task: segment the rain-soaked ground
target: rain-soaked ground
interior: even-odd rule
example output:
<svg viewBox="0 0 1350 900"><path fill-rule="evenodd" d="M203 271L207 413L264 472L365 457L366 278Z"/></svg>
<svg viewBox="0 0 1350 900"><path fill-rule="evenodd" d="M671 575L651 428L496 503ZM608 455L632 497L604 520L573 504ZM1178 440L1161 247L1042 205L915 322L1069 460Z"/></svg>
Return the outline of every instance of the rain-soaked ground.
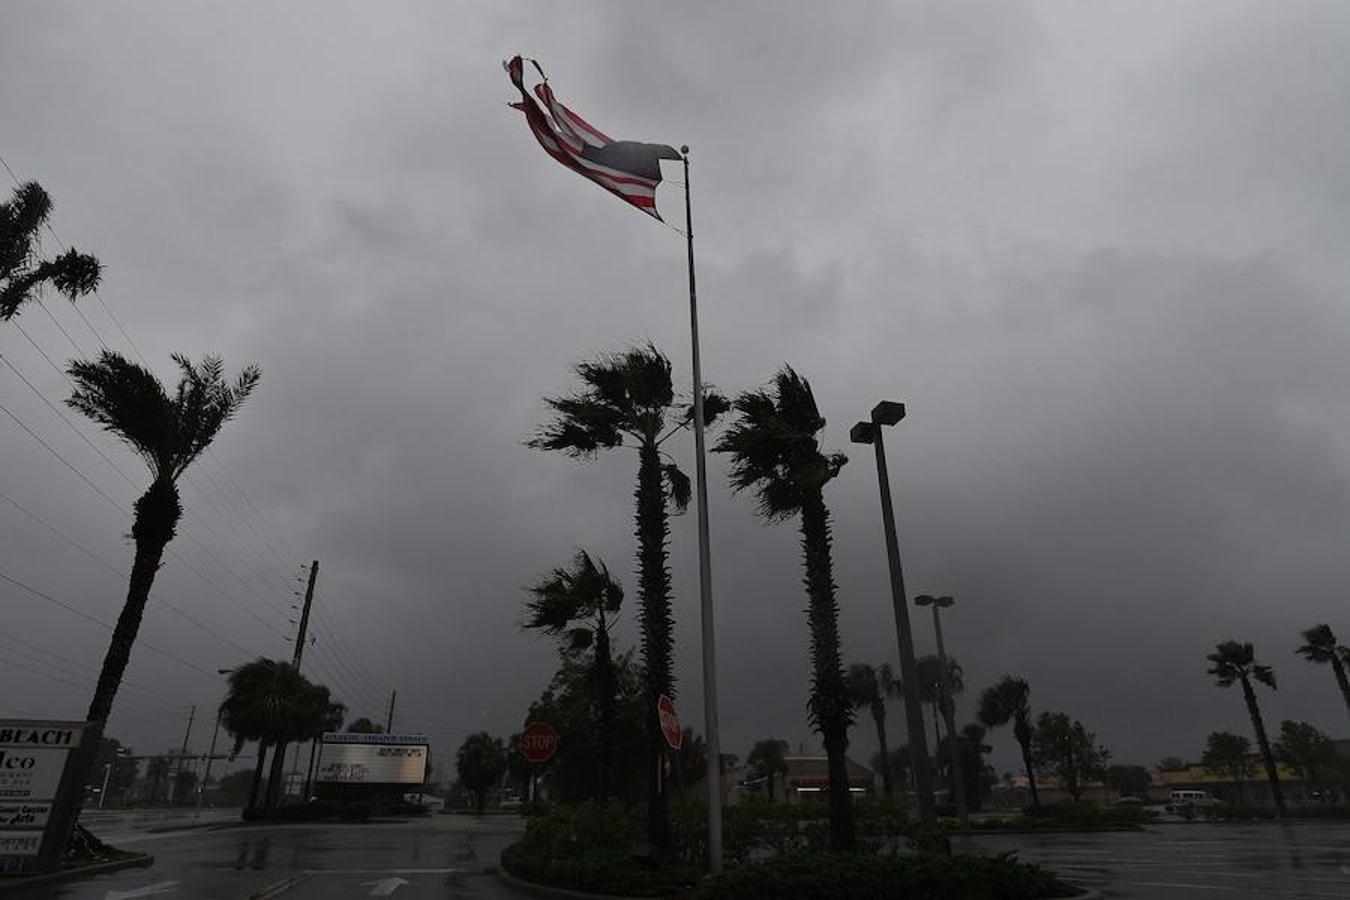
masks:
<svg viewBox="0 0 1350 900"><path fill-rule="evenodd" d="M155 854L155 865L12 894L19 900L132 900L142 897L182 900L245 900L258 894L298 900L390 896L397 900L476 898L488 899L517 897L484 871L522 830L518 818L441 816L396 823L260 826L164 833L157 830L173 823L161 819L110 816L97 823L97 832L128 848ZM1101 890L1106 897L1136 900L1212 897L1222 900L1272 900L1276 898L1350 898L1350 823L1163 824L1136 833L1004 835L957 838L955 850L988 853L1015 850L1024 861L1043 863L1072 881Z"/></svg>
<svg viewBox="0 0 1350 900"><path fill-rule="evenodd" d="M1174 824L1154 826L1143 832L1090 834L994 835L956 839L954 848L962 852L1000 852L1014 849L1021 860L1044 864L1072 882L1100 890L1105 897L1156 900L1211 897L1220 900L1275 900L1279 898L1350 898L1350 822L1299 822L1287 824Z"/></svg>
<svg viewBox="0 0 1350 900"><path fill-rule="evenodd" d="M155 864L78 881L11 892L17 900L129 900L150 896L166 900L244 900L258 894L296 900L391 896L398 900L517 897L484 870L496 862L502 848L519 837L523 825L514 817L490 817L480 820L456 816L437 816L403 822L259 826L127 836L125 831L118 845L155 855Z"/></svg>

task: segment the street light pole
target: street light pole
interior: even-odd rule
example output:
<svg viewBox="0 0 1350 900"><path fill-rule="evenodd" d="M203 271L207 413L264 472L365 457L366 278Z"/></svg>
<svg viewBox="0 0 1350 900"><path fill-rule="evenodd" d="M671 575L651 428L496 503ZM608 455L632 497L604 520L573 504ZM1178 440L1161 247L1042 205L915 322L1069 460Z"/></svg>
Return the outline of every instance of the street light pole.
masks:
<svg viewBox="0 0 1350 900"><path fill-rule="evenodd" d="M900 664L908 737L908 744L919 818L926 825L934 825L936 819L921 705L918 689L912 633L909 618L883 439L883 426L893 426L905 416L904 404L883 400L872 410L870 422L859 422L850 430L850 438L854 443L873 444L875 453Z"/></svg>
<svg viewBox="0 0 1350 900"><path fill-rule="evenodd" d="M954 599L949 596L934 597L930 595L920 595L914 599L917 606L931 606L932 610L940 672L941 701L948 737L952 768L954 797L959 818L964 823L968 822L969 816L959 745L959 737L955 728L954 701L951 677L946 655L941 626L940 609L954 605Z"/></svg>

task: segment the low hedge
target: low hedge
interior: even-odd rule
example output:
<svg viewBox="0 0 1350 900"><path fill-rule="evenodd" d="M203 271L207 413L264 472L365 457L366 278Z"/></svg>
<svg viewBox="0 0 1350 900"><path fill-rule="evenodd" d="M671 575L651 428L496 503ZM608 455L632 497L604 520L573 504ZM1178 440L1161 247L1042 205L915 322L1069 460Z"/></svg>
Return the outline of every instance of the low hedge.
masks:
<svg viewBox="0 0 1350 900"><path fill-rule="evenodd" d="M687 890L694 885L698 877L697 870L668 866L658 868L639 859L612 851L598 850L565 858L535 854L523 841L507 847L501 854L500 864L507 873L521 880L556 888L627 897L651 897L664 896Z"/></svg>
<svg viewBox="0 0 1350 900"><path fill-rule="evenodd" d="M1081 891L1058 880L1052 873L1033 865L1018 862L1009 854L996 857L952 856L888 856L822 855L770 860L736 867L711 880L698 893L699 900L864 900L1033 900L1076 896Z"/></svg>

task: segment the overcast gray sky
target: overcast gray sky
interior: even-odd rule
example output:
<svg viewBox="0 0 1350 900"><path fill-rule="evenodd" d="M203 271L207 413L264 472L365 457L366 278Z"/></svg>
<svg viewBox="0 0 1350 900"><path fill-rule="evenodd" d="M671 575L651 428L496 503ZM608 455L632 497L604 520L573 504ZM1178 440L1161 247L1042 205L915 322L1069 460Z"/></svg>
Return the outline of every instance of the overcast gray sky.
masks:
<svg viewBox="0 0 1350 900"><path fill-rule="evenodd" d="M1264 711L1348 735L1330 673L1297 659L1298 630L1326 620L1350 640L1350 311L1346 309L1350 133L1350 8L1342 3L856 3L842 11L821 3L31 3L0 7L0 153L20 179L37 179L56 197L55 231L106 263L102 298L158 373L171 377L171 351L261 364L263 384L183 488L187 516L154 592L207 628L152 600L140 636L196 668L138 646L109 731L146 753L180 742L189 703L208 721L223 685L213 672L253 654L285 654L289 595L308 560L321 559L311 670L357 713L382 718L388 690L398 689L397 727L430 731L444 760L469 730L510 733L556 666L552 646L517 629L523 585L582 546L604 556L634 595L631 491L637 460L616 453L583 465L521 446L578 357L651 338L689 379L683 241L547 158L515 111L501 60L519 51L542 61L561 99L616 137L691 145L706 377L728 392L761 384L786 360L811 379L829 424L824 441L854 456L830 490L846 659L884 662L896 654L873 466L846 432L881 397L905 401L910 415L888 438L910 590L955 594L946 640L967 671L966 718L978 690L1006 671L1030 679L1034 706L1080 716L1125 763L1197 755L1209 730L1249 728L1240 696L1213 687L1203 657L1219 639L1251 639L1282 681ZM770 734L808 743L806 630L795 528L760 526L713 459L711 516L725 744L733 753ZM0 582L4 715L79 717L94 676L35 647L97 670L108 631L56 605ZM6 418L0 490L119 571L130 566L129 519ZM0 502L0 571L106 622L116 617L126 585L87 553ZM79 424L132 481L124 480L7 369L0 369L0 401L123 508L146 482L131 453ZM694 516L674 520L672 546L682 715L701 719ZM17 320L57 364L99 342L64 300L48 299L54 321L34 307ZM0 351L52 401L67 394L60 376L12 325L0 326ZM101 339L127 350L101 303L80 303ZM665 184L658 201L677 224L681 188ZM867 760L875 740L860 722L852 755ZM1013 768L1010 735L996 734L999 767ZM920 651L932 647L927 618L915 618Z"/></svg>

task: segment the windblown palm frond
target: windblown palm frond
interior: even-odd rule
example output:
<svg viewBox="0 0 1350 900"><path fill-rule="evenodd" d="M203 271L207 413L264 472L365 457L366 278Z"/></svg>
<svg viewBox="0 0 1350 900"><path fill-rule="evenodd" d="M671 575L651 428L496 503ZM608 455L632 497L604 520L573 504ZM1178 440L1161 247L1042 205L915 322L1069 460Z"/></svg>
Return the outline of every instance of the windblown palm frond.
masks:
<svg viewBox="0 0 1350 900"><path fill-rule="evenodd" d="M837 475L848 460L842 453L823 454L819 447L817 434L827 423L819 413L810 384L789 366L785 366L775 376L773 388L744 392L732 404L739 417L713 449L731 455L730 478L734 491L755 490L760 515L768 521L779 521L796 515L807 497L816 492Z"/></svg>
<svg viewBox="0 0 1350 900"><path fill-rule="evenodd" d="M221 358L209 355L195 365L181 354L173 357L182 374L172 399L157 378L145 368L112 351L104 350L96 361L73 361L67 369L76 387L67 403L122 439L142 457L156 478L173 482L205 451L226 421L232 418L260 380L260 370L255 366L246 366L233 383L225 381Z"/></svg>
<svg viewBox="0 0 1350 900"><path fill-rule="evenodd" d="M9 201L0 204L0 320L9 320L45 285L49 284L72 301L95 290L101 279L101 265L95 257L70 249L51 259L40 259L37 245L41 230L46 225L53 207L50 195L36 182L29 182L17 188Z"/></svg>

